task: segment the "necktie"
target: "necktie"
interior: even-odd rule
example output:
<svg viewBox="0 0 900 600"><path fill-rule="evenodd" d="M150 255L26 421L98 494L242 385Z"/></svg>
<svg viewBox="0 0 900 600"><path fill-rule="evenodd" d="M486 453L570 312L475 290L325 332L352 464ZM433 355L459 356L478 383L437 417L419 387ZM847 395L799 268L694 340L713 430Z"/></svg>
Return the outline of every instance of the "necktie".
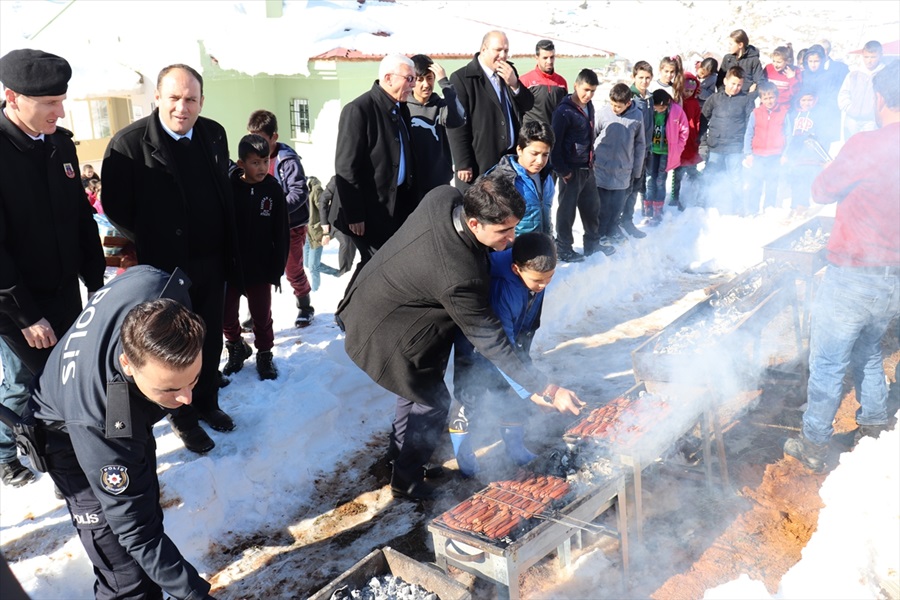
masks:
<svg viewBox="0 0 900 600"><path fill-rule="evenodd" d="M190 146L191 142L190 138L186 136L179 138L177 141L182 145L186 147Z"/></svg>

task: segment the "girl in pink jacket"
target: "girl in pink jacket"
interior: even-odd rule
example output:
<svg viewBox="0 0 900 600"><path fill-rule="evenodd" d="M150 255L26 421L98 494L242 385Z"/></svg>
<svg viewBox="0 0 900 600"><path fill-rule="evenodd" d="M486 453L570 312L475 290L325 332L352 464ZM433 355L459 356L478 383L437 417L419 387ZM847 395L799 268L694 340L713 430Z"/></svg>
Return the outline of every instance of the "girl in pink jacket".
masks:
<svg viewBox="0 0 900 600"><path fill-rule="evenodd" d="M679 167L682 153L689 135L689 125L688 120L681 106L674 102L669 94L664 89L658 89L652 93L654 113L652 121L650 155L648 171L649 179L643 208L648 216L648 224L657 224L661 221L666 197L666 184L667 172Z"/></svg>

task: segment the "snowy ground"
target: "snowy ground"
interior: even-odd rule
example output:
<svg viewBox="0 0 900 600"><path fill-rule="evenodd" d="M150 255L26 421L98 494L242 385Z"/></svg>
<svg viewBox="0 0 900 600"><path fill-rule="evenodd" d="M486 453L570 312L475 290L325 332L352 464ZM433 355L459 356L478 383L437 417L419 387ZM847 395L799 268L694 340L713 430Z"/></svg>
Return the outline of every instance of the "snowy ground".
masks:
<svg viewBox="0 0 900 600"><path fill-rule="evenodd" d="M212 433L218 447L202 458L183 449L164 420L156 427L167 532L186 556L211 578L214 548L227 548L230 540L283 523L296 522L297 511L315 492L316 478L331 475L330 469L374 437L387 436L394 400L354 366L344 354L340 332L330 316L347 280L327 277L313 299L319 313L313 326L299 331L290 327L295 312L289 294L275 295L276 359L281 372L277 381L259 382L251 359L220 397L239 427L230 434ZM609 259L598 255L581 264L563 264L552 282L534 352L540 364L589 398L609 398L633 385L629 350L705 296L704 288L762 260L761 246L803 221L781 208L753 218L724 217L695 208L681 214L671 214L643 240L628 243ZM900 530L897 432L860 445L859 451L845 455L821 492L826 505L819 528L805 552L803 561L785 578L779 598L820 597L809 589L834 591L830 597L876 597L870 582L897 576ZM43 475L37 483L20 489L3 488L0 510L0 543L17 577L36 599L90 598L93 573L61 503L53 497L51 480ZM581 598L591 594L577 582L588 582L601 559L588 555L575 564L569 580L546 597ZM763 596L750 582L738 582L714 592L722 597ZM845 539L832 525L854 520L859 538ZM309 514L291 529L316 528L318 514ZM326 249L324 260L335 265L335 248ZM385 506L383 490L371 502ZM402 504L395 525L404 527Z"/></svg>

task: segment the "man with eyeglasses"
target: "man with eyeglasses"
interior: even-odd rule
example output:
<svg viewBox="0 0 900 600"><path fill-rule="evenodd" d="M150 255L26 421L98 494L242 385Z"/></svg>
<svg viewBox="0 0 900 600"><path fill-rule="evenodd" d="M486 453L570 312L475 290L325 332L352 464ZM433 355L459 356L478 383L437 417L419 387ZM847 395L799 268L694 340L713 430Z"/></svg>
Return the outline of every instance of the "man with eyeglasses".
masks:
<svg viewBox="0 0 900 600"><path fill-rule="evenodd" d="M410 131L412 142L416 150L418 188L422 198L429 191L440 185L448 185L453 177L452 159L447 131L464 125L466 121L466 113L458 99L455 87L450 82L443 68L426 55L419 54L412 57L416 73L416 79L413 91L408 101L412 127ZM435 92L436 83L440 86L443 96Z"/></svg>
<svg viewBox="0 0 900 600"><path fill-rule="evenodd" d="M360 252L361 260L357 272L398 229L418 204L414 173L415 162L410 134L410 114L406 102L415 82L414 65L411 59L399 54L390 54L380 62L379 77L370 90L347 104L341 112L335 159L336 195L329 217L334 226L348 236Z"/></svg>
<svg viewBox="0 0 900 600"><path fill-rule="evenodd" d="M509 55L509 43L506 35L500 31L490 31L483 38L480 52L476 54L470 63L453 73L450 78L456 89L468 118L464 126L449 131L450 141L456 172L455 185L463 191L481 175L498 163L501 157L514 151L522 116L534 106L534 98L531 91L519 81L518 74L513 64L507 60Z"/></svg>

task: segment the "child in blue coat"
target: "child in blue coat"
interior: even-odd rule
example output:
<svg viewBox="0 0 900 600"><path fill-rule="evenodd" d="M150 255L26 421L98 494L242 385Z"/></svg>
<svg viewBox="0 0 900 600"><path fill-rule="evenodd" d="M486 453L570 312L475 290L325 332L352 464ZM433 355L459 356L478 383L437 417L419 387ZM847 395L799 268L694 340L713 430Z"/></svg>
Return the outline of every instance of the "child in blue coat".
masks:
<svg viewBox="0 0 900 600"><path fill-rule="evenodd" d="M516 400L529 398L532 394L515 383L477 352L465 336L459 335L456 341L457 347L454 370L454 394L460 406L456 415L451 417L450 434L460 471L465 477L473 477L479 470L469 434L469 423L475 419L483 422L490 413L499 416L500 433L508 456L515 464L524 465L537 457L524 446L524 429L522 404ZM557 262L555 243L549 235L532 231L516 238L512 248L491 254L491 308L501 322L508 337L524 362L530 363L529 351L534 334L539 327L544 291L554 275ZM482 400L487 400L488 406L483 405Z"/></svg>

